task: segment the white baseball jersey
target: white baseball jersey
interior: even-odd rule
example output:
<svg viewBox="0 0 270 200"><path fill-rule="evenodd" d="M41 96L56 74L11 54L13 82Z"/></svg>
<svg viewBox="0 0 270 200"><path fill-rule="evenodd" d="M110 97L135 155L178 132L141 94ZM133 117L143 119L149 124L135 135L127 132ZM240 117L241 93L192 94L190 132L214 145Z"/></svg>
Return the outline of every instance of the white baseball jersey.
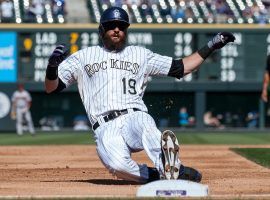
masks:
<svg viewBox="0 0 270 200"><path fill-rule="evenodd" d="M14 92L12 96L12 102L14 102L16 106L16 108L23 109L27 109L29 104L32 100L31 96L30 95L26 90L20 91L19 92L18 90Z"/></svg>
<svg viewBox="0 0 270 200"><path fill-rule="evenodd" d="M131 157L131 152L136 152L144 149L153 163L160 173L164 171L161 158L161 133L157 128L153 118L147 113L147 109L142 99L147 83L148 77L152 75L167 75L170 69L172 61L172 57L163 56L156 54L145 48L136 46L129 46L120 52L110 52L99 46L94 46L79 51L69 57L61 63L58 69L58 77L68 86L77 81L80 95L92 125L97 121L100 125L95 131L95 139L97 146L97 152L102 162L110 172L123 179L141 182L146 182L149 177L148 165L136 163ZM110 111L119 110L128 109L128 113L107 122L100 120ZM142 111L135 111L131 108L136 108Z"/></svg>
<svg viewBox="0 0 270 200"><path fill-rule="evenodd" d="M172 57L163 56L154 53L146 48L135 46L129 46L120 52L110 52L99 46L93 46L79 51L73 54L60 64L58 72L59 78L68 86L77 81L80 95L91 122L94 123L97 117L113 110L120 110L130 108L137 108L143 111L148 111L142 99L146 86L148 76L153 75L167 75L171 66L172 61Z"/></svg>

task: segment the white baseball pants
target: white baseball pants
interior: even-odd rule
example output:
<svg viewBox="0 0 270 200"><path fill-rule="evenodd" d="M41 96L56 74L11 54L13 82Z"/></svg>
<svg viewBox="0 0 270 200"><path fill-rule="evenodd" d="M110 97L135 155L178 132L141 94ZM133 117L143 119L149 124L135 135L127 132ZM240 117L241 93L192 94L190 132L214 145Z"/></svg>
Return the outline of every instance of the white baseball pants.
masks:
<svg viewBox="0 0 270 200"><path fill-rule="evenodd" d="M127 180L145 183L148 179L148 170L147 165L136 163L131 157L131 153L145 150L147 154L153 163L153 164L162 174L163 170L163 167L161 159L161 132L157 128L153 118L147 113L140 111L133 112L120 116L113 120L101 124L95 131L95 138L97 146L97 152L102 162L108 170L119 178Z"/></svg>

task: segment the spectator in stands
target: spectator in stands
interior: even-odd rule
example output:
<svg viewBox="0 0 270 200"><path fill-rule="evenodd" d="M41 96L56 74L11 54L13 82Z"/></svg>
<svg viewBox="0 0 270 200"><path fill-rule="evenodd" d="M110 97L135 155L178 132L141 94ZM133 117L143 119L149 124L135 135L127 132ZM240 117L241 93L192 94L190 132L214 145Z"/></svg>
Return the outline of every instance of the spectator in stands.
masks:
<svg viewBox="0 0 270 200"><path fill-rule="evenodd" d="M85 131L90 130L90 128L88 124L88 121L87 116L83 115L79 115L75 117L73 122L74 126L73 125L73 130L78 131Z"/></svg>
<svg viewBox="0 0 270 200"><path fill-rule="evenodd" d="M248 128L254 128L258 127L258 122L259 116L257 111L251 111L250 113L249 111L246 117L246 123Z"/></svg>
<svg viewBox="0 0 270 200"><path fill-rule="evenodd" d="M208 127L220 128L224 128L224 127L221 123L219 119L213 115L212 111L208 111L206 112L205 113L203 119L204 120L204 124Z"/></svg>
<svg viewBox="0 0 270 200"><path fill-rule="evenodd" d="M268 13L267 10L263 9L265 10L260 10L257 16L255 16L257 21L257 23L262 24L266 24L268 19L269 19Z"/></svg>
<svg viewBox="0 0 270 200"><path fill-rule="evenodd" d="M127 4L122 1L124 0L116 0L112 3L110 4L113 6L122 7L123 4Z"/></svg>
<svg viewBox="0 0 270 200"><path fill-rule="evenodd" d="M171 11L171 16L176 22L179 18L184 19L185 17L185 12L183 8L178 4L172 8Z"/></svg>
<svg viewBox="0 0 270 200"><path fill-rule="evenodd" d="M186 6L185 13L185 17L186 19L191 18L193 19L194 18L194 14L190 6L188 6L187 8Z"/></svg>
<svg viewBox="0 0 270 200"><path fill-rule="evenodd" d="M165 17L169 15L171 15L171 7L166 5L163 5L162 7L161 5L160 12L161 17Z"/></svg>
<svg viewBox="0 0 270 200"><path fill-rule="evenodd" d="M228 15L232 14L231 13L230 9L227 3L225 2L227 1L219 0L215 0L215 4L216 16L216 22L219 23L226 23L228 18Z"/></svg>
<svg viewBox="0 0 270 200"><path fill-rule="evenodd" d="M44 8L45 8L44 0L32 0L30 3L29 9L27 15L27 19L28 17L27 21L32 22L36 22L36 16L38 16L43 17L45 12Z"/></svg>
<svg viewBox="0 0 270 200"><path fill-rule="evenodd" d="M151 6L154 5L158 5L159 4L159 0L148 0L149 2L150 7Z"/></svg>
<svg viewBox="0 0 270 200"><path fill-rule="evenodd" d="M266 8L270 8L270 0L262 0L262 2Z"/></svg>
<svg viewBox="0 0 270 200"><path fill-rule="evenodd" d="M187 111L187 108L185 107L181 107L179 111L179 125L182 127L187 127L189 124L189 115Z"/></svg>
<svg viewBox="0 0 270 200"><path fill-rule="evenodd" d="M5 0L1 3L0 7L1 17L1 22L4 23L10 23L14 21L14 19L13 4L11 0Z"/></svg>
<svg viewBox="0 0 270 200"><path fill-rule="evenodd" d="M52 9L53 17L55 18L59 15L65 16L66 14L66 5L65 0L52 0Z"/></svg>
<svg viewBox="0 0 270 200"><path fill-rule="evenodd" d="M250 7L246 7L243 11L242 13L244 18L246 19L253 18L253 14L255 13L253 13L251 8Z"/></svg>
<svg viewBox="0 0 270 200"><path fill-rule="evenodd" d="M60 128L58 124L58 122L56 118L51 116L47 116L49 117L44 117L39 120L39 124L41 125L41 130L44 131L56 131L60 130Z"/></svg>
<svg viewBox="0 0 270 200"><path fill-rule="evenodd" d="M105 5L104 4L108 6L110 6L111 5L110 0L102 0L100 1L101 5Z"/></svg>
<svg viewBox="0 0 270 200"><path fill-rule="evenodd" d="M253 6L251 7L246 7L246 8L243 12L243 17L246 18L244 19L255 18L255 22L261 24L266 24L267 22L267 10L265 9L261 9L257 6L259 5L253 4Z"/></svg>
<svg viewBox="0 0 270 200"><path fill-rule="evenodd" d="M134 14L132 14L132 6L135 5L138 7L141 5L141 1L139 0L125 0L125 4L127 5L129 9L127 9L127 11L129 15L130 18L129 18L132 22L135 21L136 18Z"/></svg>
<svg viewBox="0 0 270 200"><path fill-rule="evenodd" d="M141 0L126 0L126 5L130 8L133 6L131 5L136 5L138 8L141 4Z"/></svg>
<svg viewBox="0 0 270 200"><path fill-rule="evenodd" d="M260 10L259 6L257 4L253 4L250 9L252 10L250 11L254 14L252 15L255 15L256 18L256 15L258 15Z"/></svg>
<svg viewBox="0 0 270 200"><path fill-rule="evenodd" d="M153 14L152 7L151 9L152 4L151 1L146 0L142 0L141 3L140 7L142 12L142 16L144 17L148 16L152 16Z"/></svg>

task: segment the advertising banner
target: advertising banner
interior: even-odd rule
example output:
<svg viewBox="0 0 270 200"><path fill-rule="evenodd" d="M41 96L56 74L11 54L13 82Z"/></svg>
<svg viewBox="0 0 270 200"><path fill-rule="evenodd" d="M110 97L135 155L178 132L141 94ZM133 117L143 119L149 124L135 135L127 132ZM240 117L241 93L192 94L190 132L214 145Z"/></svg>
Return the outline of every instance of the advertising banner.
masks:
<svg viewBox="0 0 270 200"><path fill-rule="evenodd" d="M17 78L17 33L15 32L0 32L0 78L0 82L16 82Z"/></svg>

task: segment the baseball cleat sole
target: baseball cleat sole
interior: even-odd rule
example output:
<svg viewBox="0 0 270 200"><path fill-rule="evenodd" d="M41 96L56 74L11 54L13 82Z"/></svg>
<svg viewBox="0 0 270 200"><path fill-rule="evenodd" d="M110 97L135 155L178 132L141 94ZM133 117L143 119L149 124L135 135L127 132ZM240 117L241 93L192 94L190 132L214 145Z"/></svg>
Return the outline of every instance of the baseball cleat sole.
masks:
<svg viewBox="0 0 270 200"><path fill-rule="evenodd" d="M178 179L180 166L179 153L179 144L177 138L173 132L169 130L167 130L162 133L161 143L163 156L164 172L165 178L170 180L171 179Z"/></svg>

